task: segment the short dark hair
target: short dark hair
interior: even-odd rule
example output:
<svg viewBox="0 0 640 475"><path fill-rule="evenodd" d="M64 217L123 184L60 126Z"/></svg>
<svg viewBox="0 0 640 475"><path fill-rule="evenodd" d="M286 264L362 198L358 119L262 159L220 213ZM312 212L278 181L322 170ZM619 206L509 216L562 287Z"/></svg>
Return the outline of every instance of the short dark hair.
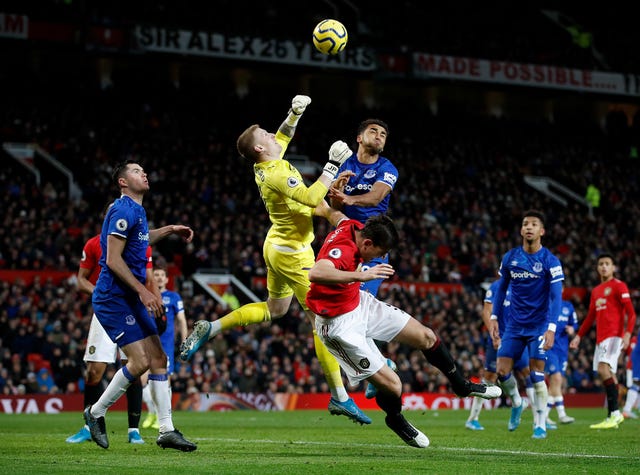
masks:
<svg viewBox="0 0 640 475"><path fill-rule="evenodd" d="M389 128L387 124L383 121L379 119L375 119L371 118L363 121L359 124L357 131L357 135L359 135L363 133L369 125L377 125L385 129L388 137L389 133Z"/></svg>
<svg viewBox="0 0 640 475"><path fill-rule="evenodd" d="M538 218L543 226L544 228L545 222L545 217L544 213L538 210L532 209L526 210L523 214L522 218L523 220L528 217L533 217Z"/></svg>
<svg viewBox="0 0 640 475"><path fill-rule="evenodd" d="M601 259L608 258L612 261L613 264L615 264L615 260L612 254L611 254L607 252L603 252L599 254L597 258L597 262L599 262Z"/></svg>
<svg viewBox="0 0 640 475"><path fill-rule="evenodd" d="M395 245L399 242L399 234L392 219L386 215L382 214L371 217L367 220L364 227L361 231L362 236L371 240L374 246L380 247L387 250L391 249Z"/></svg>
<svg viewBox="0 0 640 475"><path fill-rule="evenodd" d="M112 180L115 184L118 189L120 188L118 182L119 178L123 177L125 173L128 166L132 164L138 164L138 161L132 159L128 159L115 165L112 174Z"/></svg>

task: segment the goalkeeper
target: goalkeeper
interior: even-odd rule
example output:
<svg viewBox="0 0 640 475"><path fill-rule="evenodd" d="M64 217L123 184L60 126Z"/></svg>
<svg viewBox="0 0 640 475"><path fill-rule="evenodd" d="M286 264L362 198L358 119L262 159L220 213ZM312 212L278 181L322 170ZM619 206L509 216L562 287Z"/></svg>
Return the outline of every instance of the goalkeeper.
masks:
<svg viewBox="0 0 640 475"><path fill-rule="evenodd" d="M288 310L294 293L313 328L315 328L315 315L308 308L305 301L310 285L308 270L314 265L315 257L311 244L314 239L313 226L314 209L322 203L341 165L352 153L347 144L341 141L334 142L329 151L329 161L325 164L322 174L310 187L306 186L299 171L287 161L283 157L301 116L312 100L307 96L297 95L293 99L288 115L275 134L268 132L257 124L251 125L237 139L237 148L240 155L254 162L255 181L272 223L264 242L263 254L267 269L268 301L247 304L213 322L201 320L195 323L193 332L182 342L180 358L185 361L189 360L202 344L222 332L235 327L270 321L284 316ZM314 329L315 350L331 391L331 396L328 407L331 414L344 415L361 424L370 424L372 420L362 412L345 390L338 362L319 339Z"/></svg>

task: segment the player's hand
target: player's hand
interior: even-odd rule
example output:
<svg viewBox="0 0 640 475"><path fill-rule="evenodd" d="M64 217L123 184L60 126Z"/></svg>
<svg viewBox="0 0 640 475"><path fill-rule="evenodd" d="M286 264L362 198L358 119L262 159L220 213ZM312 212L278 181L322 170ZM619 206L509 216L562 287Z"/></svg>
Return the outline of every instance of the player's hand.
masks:
<svg viewBox="0 0 640 475"><path fill-rule="evenodd" d="M150 317L155 318L165 313L165 309L161 298L145 287L139 294L140 301L142 302Z"/></svg>
<svg viewBox="0 0 640 475"><path fill-rule="evenodd" d="M555 339L555 332L550 330L547 330L544 335L544 340L543 349L546 351L550 350L554 345Z"/></svg>
<svg viewBox="0 0 640 475"><path fill-rule="evenodd" d="M360 277L359 281L364 282L380 279L385 279L390 277L396 272L390 264L382 263L369 268L365 271L360 272Z"/></svg>
<svg viewBox="0 0 640 475"><path fill-rule="evenodd" d="M190 227L182 225L173 225L172 228L172 233L175 234L182 236L185 241L187 243L192 241L194 234L193 230Z"/></svg>
<svg viewBox="0 0 640 475"><path fill-rule="evenodd" d="M302 115L306 108L311 102L311 97L304 95L297 95L292 99L291 108L292 112L297 115Z"/></svg>
<svg viewBox="0 0 640 475"><path fill-rule="evenodd" d="M354 172L350 170L345 170L340 173L333 183L332 183L330 191L335 190L343 191L351 176L355 176Z"/></svg>
<svg viewBox="0 0 640 475"><path fill-rule="evenodd" d="M580 336L576 334L570 342L569 344L569 348L574 350L578 348L581 339Z"/></svg>
<svg viewBox="0 0 640 475"><path fill-rule="evenodd" d="M329 152L329 161L338 165L339 166L343 164L353 153L352 151L346 143L340 140L338 140L331 145Z"/></svg>

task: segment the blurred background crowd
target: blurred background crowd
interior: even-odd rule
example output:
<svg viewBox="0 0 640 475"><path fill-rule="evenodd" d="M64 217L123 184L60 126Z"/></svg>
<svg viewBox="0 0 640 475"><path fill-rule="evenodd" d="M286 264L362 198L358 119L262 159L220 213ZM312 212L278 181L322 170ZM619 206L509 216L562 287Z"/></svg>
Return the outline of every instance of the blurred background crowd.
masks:
<svg viewBox="0 0 640 475"><path fill-rule="evenodd" d="M375 116L391 126L385 154L398 167L400 178L392 195L390 213L401 231L402 240L391 255L396 281L460 284L459 290L411 291L393 285L378 295L436 329L468 376L482 374L484 337L480 315L486 284L494 280L503 253L522 242L519 234L522 211L538 207L547 214L547 233L542 241L563 261L567 287L590 288L599 282L594 263L600 251L614 254L620 275L637 297L640 281L639 131L638 98L596 97L566 92L422 82L349 73L234 61L133 54L129 51L86 50L86 27L72 45L0 39L6 67L0 73L0 86L5 93L0 110L0 137L3 143L35 143L71 170L78 190L54 174L46 174L40 183L3 150L0 172L0 270L48 270L76 272L84 243L100 230L104 205L118 196L109 176L114 164L129 157L142 161L152 187L144 202L152 228L171 223L189 224L197 233L191 245L169 238L154 248L154 258L172 265L174 289L183 296L189 328L199 319L217 319L229 311L190 280L201 269L224 269L237 277L262 299L267 294L256 278L265 276L261 245L270 223L256 189L251 164L237 156L235 141L242 129L255 122L274 132L284 118L294 94L306 93L314 99L301 121L289 151L321 165L331 143L339 138L354 146L359 121ZM354 45L370 44L382 51L415 51L638 74L637 33L622 12L579 11L571 13L485 10L465 17L408 0L393 6L379 2L362 11L337 1ZM77 291L73 276L58 283L40 279L28 284L18 279L0 281L0 389L4 394L82 391L83 355L92 310L89 297ZM296 304L282 320L217 335L189 363L178 364L173 380L173 391L234 392L327 392L306 322ZM6 11L28 15L35 20L126 28L141 22L255 35L287 35L307 39L317 20L334 15L329 2L316 11L299 2L264 2L247 10L246 2L176 2L9 1ZM418 353L390 343L383 350L397 363L406 391L450 391L447 380ZM591 209L576 200L562 204L524 183L524 176L549 176L582 197L590 185L598 189L601 199ZM599 391L591 371L594 331L578 351L570 353L569 391ZM586 315L589 292L572 298L580 319ZM317 250L330 227L317 220L315 246Z"/></svg>

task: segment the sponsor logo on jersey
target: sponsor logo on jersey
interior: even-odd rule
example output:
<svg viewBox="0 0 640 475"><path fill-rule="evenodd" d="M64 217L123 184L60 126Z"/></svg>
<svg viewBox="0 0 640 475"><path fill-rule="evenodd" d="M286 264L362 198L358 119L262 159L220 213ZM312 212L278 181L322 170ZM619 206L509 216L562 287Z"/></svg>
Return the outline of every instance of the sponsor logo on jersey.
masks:
<svg viewBox="0 0 640 475"><path fill-rule="evenodd" d="M549 269L552 278L558 277L563 275L562 266L554 266Z"/></svg>
<svg viewBox="0 0 640 475"><path fill-rule="evenodd" d="M139 241L149 241L149 233L144 233L140 232L139 231L138 236Z"/></svg>
<svg viewBox="0 0 640 475"><path fill-rule="evenodd" d="M540 278L539 276L535 274L528 271L524 271L520 272L511 271L510 273L511 279L535 279Z"/></svg>
<svg viewBox="0 0 640 475"><path fill-rule="evenodd" d="M356 190L360 191L364 191L366 192L371 190L372 189L372 185L363 183L360 183L355 186L346 185L345 188L345 193L348 194L353 191Z"/></svg>
<svg viewBox="0 0 640 475"><path fill-rule="evenodd" d="M397 179L397 177L391 173L385 172L384 177L384 181L392 185L394 185Z"/></svg>
<svg viewBox="0 0 640 475"><path fill-rule="evenodd" d="M86 253L83 249L82 254L81 261L86 261L87 257Z"/></svg>
<svg viewBox="0 0 640 475"><path fill-rule="evenodd" d="M116 221L116 229L120 231L124 231L128 228L128 224L126 220L121 218Z"/></svg>
<svg viewBox="0 0 640 475"><path fill-rule="evenodd" d="M289 177L287 180L287 185L291 188L293 188L299 185L300 182L299 181L296 177Z"/></svg>

